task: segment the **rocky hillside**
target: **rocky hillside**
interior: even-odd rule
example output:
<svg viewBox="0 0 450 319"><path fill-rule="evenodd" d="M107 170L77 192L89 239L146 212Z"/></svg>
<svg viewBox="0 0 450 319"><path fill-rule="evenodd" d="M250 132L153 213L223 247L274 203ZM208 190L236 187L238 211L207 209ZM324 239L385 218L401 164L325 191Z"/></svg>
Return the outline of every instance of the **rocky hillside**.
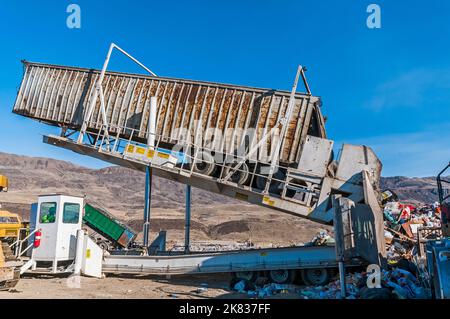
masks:
<svg viewBox="0 0 450 319"><path fill-rule="evenodd" d="M9 177L10 185L8 194L2 194L3 201L21 204L28 204L35 201L38 194L63 193L84 196L89 200L101 203L113 211L126 212L142 211L144 194L145 174L140 172L120 167L109 167L97 170L85 168L68 162L44 158L36 158L0 153L0 173ZM152 207L177 208L184 204L184 185L154 176L153 185ZM237 203L234 200L205 191L195 190L193 194L193 206L204 206L214 204L224 204Z"/></svg>
<svg viewBox="0 0 450 319"><path fill-rule="evenodd" d="M427 203L432 203L438 200L437 192L436 179L435 177L416 178L412 178L398 176L390 177L382 178L381 183L381 189L390 189L394 191L398 196L400 200L414 204Z"/></svg>

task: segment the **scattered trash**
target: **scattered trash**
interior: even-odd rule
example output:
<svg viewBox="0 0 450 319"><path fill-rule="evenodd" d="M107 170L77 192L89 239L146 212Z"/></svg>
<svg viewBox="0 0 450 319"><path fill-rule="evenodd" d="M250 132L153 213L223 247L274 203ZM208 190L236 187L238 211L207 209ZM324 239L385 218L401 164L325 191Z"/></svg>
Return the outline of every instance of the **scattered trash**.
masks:
<svg viewBox="0 0 450 319"><path fill-rule="evenodd" d="M197 288L195 292L198 294L204 293L208 291L208 285L207 283L203 283L199 285L201 286Z"/></svg>
<svg viewBox="0 0 450 319"><path fill-rule="evenodd" d="M199 294L207 292L209 290L206 288L200 287L196 289L195 293Z"/></svg>
<svg viewBox="0 0 450 319"><path fill-rule="evenodd" d="M364 272L358 272L347 274L345 279L346 285L346 296L344 297L341 292L340 280L336 279L324 286L309 286L285 285L273 283L267 284L263 286L255 286L245 280L241 280L234 285L233 290L241 293L245 293L251 298L256 298L260 299L269 297L280 294L295 294L301 299L431 299L431 290L427 287L423 287L419 279L417 274L399 267L393 267L388 270L382 270L380 288L373 288L368 286L368 273ZM404 267L403 263L399 263Z"/></svg>
<svg viewBox="0 0 450 319"><path fill-rule="evenodd" d="M371 288L367 286L368 273L354 273L346 275L346 299L431 299L431 292L427 289L421 286L420 282L416 276L410 272L400 268L396 267L390 270L383 270L381 278L381 288ZM304 299L342 299L340 281L336 280L325 286L303 288L299 293Z"/></svg>
<svg viewBox="0 0 450 319"><path fill-rule="evenodd" d="M388 202L391 202L398 201L398 197L392 190L388 189L381 193L382 200L382 204L384 204Z"/></svg>
<svg viewBox="0 0 450 319"><path fill-rule="evenodd" d="M245 293L246 281L244 280L242 280L238 282L233 286L234 290L240 293Z"/></svg>
<svg viewBox="0 0 450 319"><path fill-rule="evenodd" d="M335 245L335 241L333 237L330 235L329 234L327 230L320 230L318 234L309 242L304 245L307 246L333 246Z"/></svg>
<svg viewBox="0 0 450 319"><path fill-rule="evenodd" d="M436 202L430 205L412 205L399 202L397 197L392 191L388 190L382 193L382 202L384 205L383 209L385 232L384 236L387 247L387 256L389 265L395 265L399 260L403 259L412 260L417 253L417 245L420 228L440 228L441 224L441 206ZM402 295L399 289L398 293Z"/></svg>
<svg viewBox="0 0 450 319"><path fill-rule="evenodd" d="M256 248L253 243L249 241L242 243L214 243L198 241L198 242L191 243L190 248L190 252L217 252L226 251L243 250L247 250ZM173 252L180 252L185 250L184 243L175 243L171 249L168 249Z"/></svg>
<svg viewBox="0 0 450 319"><path fill-rule="evenodd" d="M277 294L296 293L299 291L299 286L294 285L270 283L263 286L255 286L245 280L241 280L234 285L234 290L240 293L246 293L249 297L254 298L264 298L272 296Z"/></svg>

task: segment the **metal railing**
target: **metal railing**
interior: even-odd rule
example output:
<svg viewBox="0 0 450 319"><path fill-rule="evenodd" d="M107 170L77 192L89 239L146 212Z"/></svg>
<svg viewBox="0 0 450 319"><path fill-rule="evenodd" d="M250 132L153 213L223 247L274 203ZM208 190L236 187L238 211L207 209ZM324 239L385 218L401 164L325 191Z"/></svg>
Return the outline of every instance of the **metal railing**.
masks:
<svg viewBox="0 0 450 319"><path fill-rule="evenodd" d="M34 243L33 242L29 244L26 248L22 250L23 244L27 242L29 238L35 234L36 232L40 230L41 229L35 229L25 237L22 239L18 238L15 242L10 245L9 247L14 250L14 254L16 258L18 258L24 255L29 249L33 247ZM29 229L23 228L19 229L20 232L28 230Z"/></svg>

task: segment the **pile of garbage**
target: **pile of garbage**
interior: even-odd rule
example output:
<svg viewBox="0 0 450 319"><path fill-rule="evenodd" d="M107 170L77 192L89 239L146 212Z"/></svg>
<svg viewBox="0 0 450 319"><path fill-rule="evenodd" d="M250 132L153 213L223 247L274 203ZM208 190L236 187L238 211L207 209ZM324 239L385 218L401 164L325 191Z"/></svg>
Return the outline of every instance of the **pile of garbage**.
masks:
<svg viewBox="0 0 450 319"><path fill-rule="evenodd" d="M377 288L370 285L371 281L367 273L354 273L346 275L346 299L427 299L431 298L431 291L425 287L422 286L418 278L409 271L397 267L391 270L381 270L381 278L380 287ZM336 280L325 286L302 288L299 294L305 299L342 299L340 280Z"/></svg>
<svg viewBox="0 0 450 319"><path fill-rule="evenodd" d="M233 290L241 293L245 293L251 298L267 298L275 295L294 294L300 299L431 299L431 290L422 286L419 279L410 272L401 268L396 267L390 270L382 270L380 275L381 279L379 288L370 285L371 280L368 273L364 272L348 274L345 279L346 287L345 297L342 295L340 281L337 279L324 286L309 286L287 285L271 283L260 286L241 280L234 285Z"/></svg>
<svg viewBox="0 0 450 319"><path fill-rule="evenodd" d="M387 256L389 264L395 264L398 260L405 259L412 260L417 253L417 246L418 240L422 238L421 232L427 236L425 239L435 239L441 226L441 208L438 202L428 205L413 205L400 202L393 191L388 190L383 193L383 208L385 232L384 236L387 247ZM427 230L427 232L422 231Z"/></svg>

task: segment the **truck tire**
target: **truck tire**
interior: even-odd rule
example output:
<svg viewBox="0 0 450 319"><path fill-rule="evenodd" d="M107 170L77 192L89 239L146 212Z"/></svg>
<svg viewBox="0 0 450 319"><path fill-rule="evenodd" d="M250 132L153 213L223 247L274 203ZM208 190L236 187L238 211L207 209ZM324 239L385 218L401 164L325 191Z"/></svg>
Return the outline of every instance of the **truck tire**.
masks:
<svg viewBox="0 0 450 319"><path fill-rule="evenodd" d="M254 271L244 271L240 272L233 272L232 275L234 279L239 280L244 280L248 282L253 282L257 279L258 275L258 273Z"/></svg>
<svg viewBox="0 0 450 319"><path fill-rule="evenodd" d="M309 269L302 269L301 272L301 277L303 281L306 285L317 286L321 286L325 285L329 282L331 277L331 273L329 269L325 268L313 268Z"/></svg>
<svg viewBox="0 0 450 319"><path fill-rule="evenodd" d="M269 187L269 193L280 195L282 191L281 185L283 184L279 181L272 181ZM256 179L256 187L261 190L264 190L266 186L267 178L266 176L257 176ZM281 170L277 170L273 175L272 178L278 179L280 180L284 180L286 176L285 175ZM261 173L262 168L261 167L258 174L262 174ZM268 166L263 167L268 169Z"/></svg>
<svg viewBox="0 0 450 319"><path fill-rule="evenodd" d="M247 164L243 163L239 168L238 170L234 171L234 172L229 179L230 180L235 183L239 185L245 185L249 180L250 175L249 172L249 168ZM238 163L239 162L235 161L233 163L227 164L229 166L224 168L223 177L223 178L227 176L234 166L235 167Z"/></svg>
<svg viewBox="0 0 450 319"><path fill-rule="evenodd" d="M269 271L269 277L271 282L279 284L293 284L296 278L296 271L294 270L284 269L280 269L278 270L273 270Z"/></svg>
<svg viewBox="0 0 450 319"><path fill-rule="evenodd" d="M214 158L209 152L205 151L200 151L197 155L197 156L193 165L193 172L201 174L210 176L214 174L216 170L216 164Z"/></svg>
<svg viewBox="0 0 450 319"><path fill-rule="evenodd" d="M280 181L272 181L270 186L269 189L269 193L275 194L277 195L281 195L283 190L283 183ZM267 178L266 176L256 176L256 187L260 190L265 190L265 189ZM286 181L286 175L282 170L278 170L273 176L273 178L284 181L285 179ZM294 197L296 193L295 191L291 189L287 189L286 192L285 196L289 198L293 198ZM262 173L257 173L260 174Z"/></svg>

